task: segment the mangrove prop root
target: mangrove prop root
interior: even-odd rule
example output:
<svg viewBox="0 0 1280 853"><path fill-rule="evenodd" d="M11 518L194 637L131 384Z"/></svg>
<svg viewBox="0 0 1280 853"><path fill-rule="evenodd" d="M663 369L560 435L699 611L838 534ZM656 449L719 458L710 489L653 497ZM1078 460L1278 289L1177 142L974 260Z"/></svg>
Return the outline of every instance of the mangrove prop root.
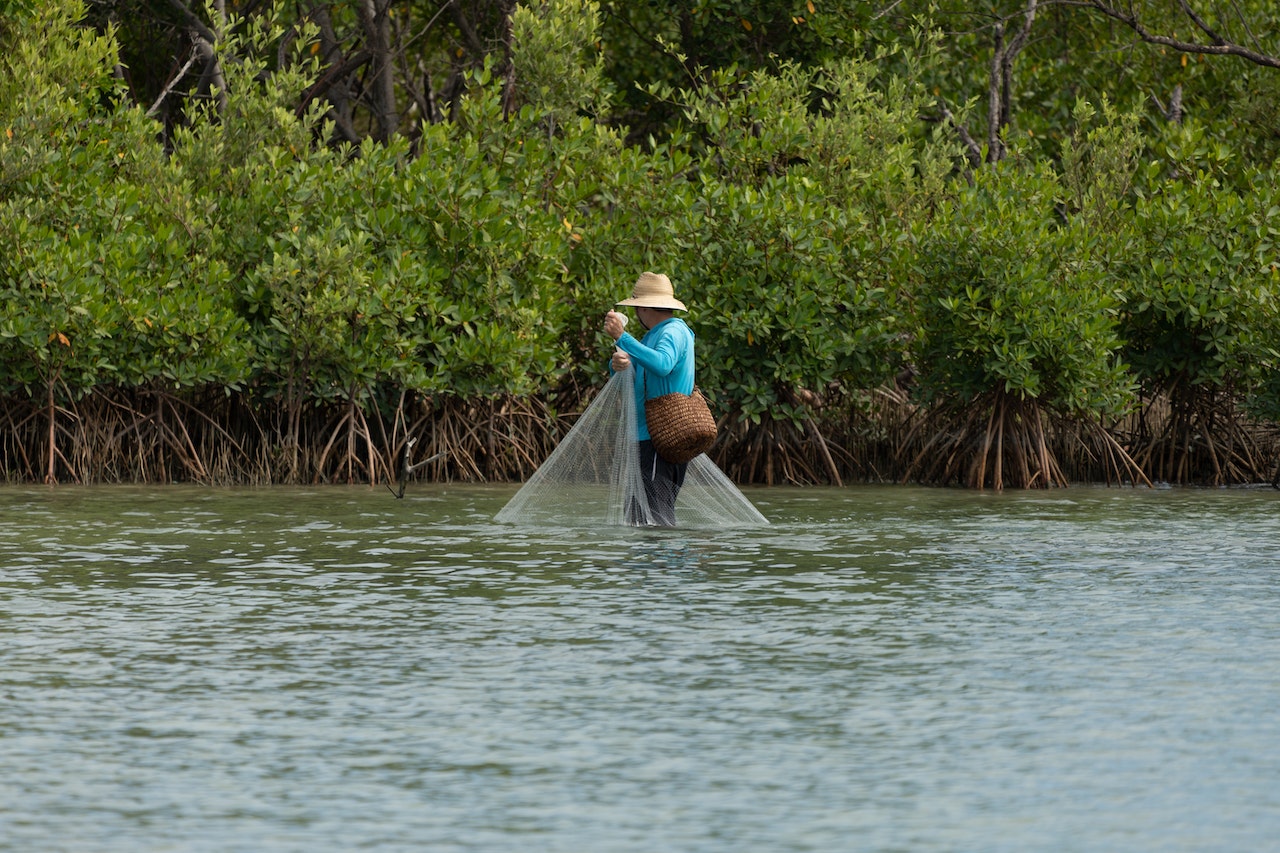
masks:
<svg viewBox="0 0 1280 853"><path fill-rule="evenodd" d="M0 471L7 482L287 484L343 481L376 484L391 477L401 450L413 438L416 457L433 460L414 474L419 479L440 481L507 482L528 479L571 428L593 388L570 384L549 399L506 397L469 399L372 388L353 389L334 402L296 398L284 388L272 395L251 387L229 395L224 388L171 389L160 383L140 388L101 388L75 399L61 385L42 385L37 395L11 394L6 400L0 447ZM810 410L798 421L762 415L756 423L731 412L722 413L712 459L734 481L743 484L835 484L870 475L896 481L995 489L1064 487L1070 480L1149 485L1153 480L1223 484L1272 481L1280 470L1280 431L1251 423L1211 394L1154 398L1114 424L1069 420L1033 403L992 392L963 404L918 406L901 393L830 393L821 409Z"/></svg>

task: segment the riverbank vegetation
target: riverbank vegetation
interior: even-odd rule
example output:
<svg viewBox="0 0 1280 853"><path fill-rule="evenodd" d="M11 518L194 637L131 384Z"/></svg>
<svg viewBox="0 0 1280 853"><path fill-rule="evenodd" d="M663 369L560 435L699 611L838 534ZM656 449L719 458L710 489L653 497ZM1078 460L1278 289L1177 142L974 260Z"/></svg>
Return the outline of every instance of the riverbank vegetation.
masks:
<svg viewBox="0 0 1280 853"><path fill-rule="evenodd" d="M272 4L129 0L0 1L0 394L0 473L10 482L374 483L393 479L404 455L430 480L521 480L537 468L606 378L602 316L645 268L670 274L698 339L699 380L723 426L712 457L741 484L899 480L997 489L1063 486L1071 482L1240 484L1271 480L1280 430L1280 202L1273 171L1280 148L1280 15L1262 2L1235 3L1230 21L1179 3L1142 19L1104 3L987 2L980 5L852 2L637 4L585 0Z"/></svg>

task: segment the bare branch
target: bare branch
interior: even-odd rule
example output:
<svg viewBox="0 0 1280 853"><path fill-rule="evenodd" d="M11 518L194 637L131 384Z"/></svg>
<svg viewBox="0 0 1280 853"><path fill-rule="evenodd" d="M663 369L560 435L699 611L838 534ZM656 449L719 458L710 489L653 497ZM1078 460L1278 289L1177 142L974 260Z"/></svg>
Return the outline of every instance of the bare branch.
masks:
<svg viewBox="0 0 1280 853"><path fill-rule="evenodd" d="M170 6L181 13L187 26L210 44L216 44L220 38L193 12L188 4L182 0L170 0Z"/></svg>
<svg viewBox="0 0 1280 853"><path fill-rule="evenodd" d="M1225 44L1226 40L1213 30L1204 19L1195 12L1185 0L1178 0L1178 5L1183 11L1201 31L1208 35L1215 44Z"/></svg>
<svg viewBox="0 0 1280 853"><path fill-rule="evenodd" d="M188 71L201 55L194 50L187 61L184 65L165 86L150 108L145 112L148 117L155 115L164 100L185 76Z"/></svg>
<svg viewBox="0 0 1280 853"><path fill-rule="evenodd" d="M336 81L341 80L373 60L369 51L361 49L345 58L343 62L332 66L322 74L320 78L305 91L295 112L297 116L301 117L314 99L320 94L329 90Z"/></svg>
<svg viewBox="0 0 1280 853"><path fill-rule="evenodd" d="M965 126L961 125L945 103L940 104L942 117L954 128L965 147L965 155L970 167L965 172L967 182L972 186L973 182L972 170L978 168L982 162L982 155L981 148Z"/></svg>
<svg viewBox="0 0 1280 853"><path fill-rule="evenodd" d="M484 44L462 8L458 0L450 0L449 6L453 14L454 21L473 55L482 57L485 53Z"/></svg>
<svg viewBox="0 0 1280 853"><path fill-rule="evenodd" d="M989 162L997 162L1002 159L1003 146L999 135L1003 108L1001 77L1005 48L1003 24L997 23L994 28L994 45L989 74L988 109L988 145L987 158Z"/></svg>
<svg viewBox="0 0 1280 853"><path fill-rule="evenodd" d="M1039 0L1028 0L1024 15L1023 25L1008 43L1001 57L1000 80L1002 93L999 126L1002 128L1009 125L1012 120L1013 82L1012 67L1015 59L1028 43L1035 18Z"/></svg>
<svg viewBox="0 0 1280 853"><path fill-rule="evenodd" d="M1184 0L1179 0L1180 5L1196 27L1210 39L1210 43L1193 42L1152 33L1138 18L1136 13L1122 10L1103 0L1086 0L1080 4L1070 3L1064 5L1080 5L1091 8L1131 29L1142 41L1170 48L1180 52L1210 55L1235 56L1264 67L1280 68L1280 57L1256 51L1223 39L1196 14L1190 8Z"/></svg>
<svg viewBox="0 0 1280 853"><path fill-rule="evenodd" d="M357 8L357 14L364 32L366 49L370 55L370 70L369 105L378 125L377 140L385 142L398 130L400 119L396 102L394 56L389 15L390 0L361 0Z"/></svg>
<svg viewBox="0 0 1280 853"><path fill-rule="evenodd" d="M217 91L219 111L225 111L227 105L226 82L222 71L221 62L214 47L219 41L219 36L200 19L183 0L170 0L170 5L181 13L188 28L191 40L197 51L206 61L206 66L200 82L200 88ZM221 19L225 24L225 14L220 3L216 10L222 15Z"/></svg>
<svg viewBox="0 0 1280 853"><path fill-rule="evenodd" d="M872 20L877 20L890 12L900 4L903 0L894 0L891 4L877 12L872 16Z"/></svg>
<svg viewBox="0 0 1280 853"><path fill-rule="evenodd" d="M1028 0L1026 9L1024 11L1024 22L1021 28L1010 41L1007 52L1011 59L1019 53L1025 47L1030 35L1038 6L1038 0Z"/></svg>

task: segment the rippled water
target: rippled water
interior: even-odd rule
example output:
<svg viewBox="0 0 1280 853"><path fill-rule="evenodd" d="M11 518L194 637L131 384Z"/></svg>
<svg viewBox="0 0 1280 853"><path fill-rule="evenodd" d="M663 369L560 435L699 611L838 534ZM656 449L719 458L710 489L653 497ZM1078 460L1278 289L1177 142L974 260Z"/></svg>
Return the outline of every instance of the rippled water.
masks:
<svg viewBox="0 0 1280 853"><path fill-rule="evenodd" d="M57 851L657 851L1266 850L1280 834L1280 493L1271 491L1127 491L1090 488L1002 495L895 487L748 491L773 526L721 533L513 528L490 520L515 488L415 487L402 502L377 489L0 489L0 850Z"/></svg>

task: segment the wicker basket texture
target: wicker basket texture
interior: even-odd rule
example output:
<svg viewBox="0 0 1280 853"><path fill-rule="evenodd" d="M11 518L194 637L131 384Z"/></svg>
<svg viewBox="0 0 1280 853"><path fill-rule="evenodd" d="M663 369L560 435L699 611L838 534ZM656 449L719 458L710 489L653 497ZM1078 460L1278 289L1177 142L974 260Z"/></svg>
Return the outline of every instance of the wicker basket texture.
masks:
<svg viewBox="0 0 1280 853"><path fill-rule="evenodd" d="M663 459L676 464L686 463L711 448L717 438L717 424L699 390L695 388L691 396L675 393L659 396L645 401L646 422L656 451Z"/></svg>

